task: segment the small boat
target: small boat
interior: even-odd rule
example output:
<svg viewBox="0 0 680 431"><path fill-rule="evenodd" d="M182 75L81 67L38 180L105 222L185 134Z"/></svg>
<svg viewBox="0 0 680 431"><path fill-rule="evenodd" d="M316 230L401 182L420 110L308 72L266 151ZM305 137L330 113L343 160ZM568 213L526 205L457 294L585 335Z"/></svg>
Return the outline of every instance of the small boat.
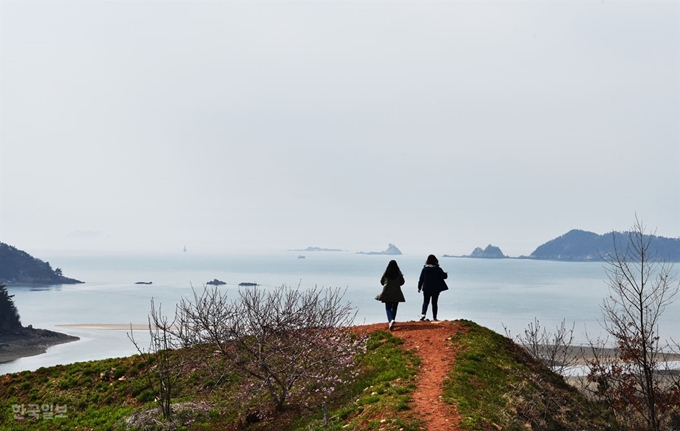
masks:
<svg viewBox="0 0 680 431"><path fill-rule="evenodd" d="M258 284L253 282L243 282L239 283L239 286L248 286L246 287L258 286Z"/></svg>
<svg viewBox="0 0 680 431"><path fill-rule="evenodd" d="M304 259L307 258L303 255L300 255L296 258L300 259Z"/></svg>
<svg viewBox="0 0 680 431"><path fill-rule="evenodd" d="M134 284L141 285L151 285L152 283L151 281L147 282L139 281Z"/></svg>

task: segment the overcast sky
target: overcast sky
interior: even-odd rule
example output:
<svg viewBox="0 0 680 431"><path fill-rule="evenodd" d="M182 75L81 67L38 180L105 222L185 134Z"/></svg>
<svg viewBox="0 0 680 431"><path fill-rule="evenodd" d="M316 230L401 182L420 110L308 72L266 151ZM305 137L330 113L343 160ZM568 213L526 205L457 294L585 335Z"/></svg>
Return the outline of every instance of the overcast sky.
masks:
<svg viewBox="0 0 680 431"><path fill-rule="evenodd" d="M508 256L528 255L541 244L576 228L599 233L629 229L637 216L661 236L680 237L680 3L675 1L321 1L1 1L0 240L27 251L92 247L115 250L174 252L186 245L190 251L283 250L315 246L356 251L382 251L392 242L405 253L468 254L477 246L496 245Z"/></svg>

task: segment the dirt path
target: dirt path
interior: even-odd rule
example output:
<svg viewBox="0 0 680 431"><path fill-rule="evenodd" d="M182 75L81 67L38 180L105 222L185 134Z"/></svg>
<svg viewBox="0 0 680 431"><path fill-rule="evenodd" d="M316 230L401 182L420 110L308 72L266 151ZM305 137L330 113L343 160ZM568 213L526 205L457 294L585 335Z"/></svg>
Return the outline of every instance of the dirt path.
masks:
<svg viewBox="0 0 680 431"><path fill-rule="evenodd" d="M407 349L416 351L422 362L418 378L417 387L413 395L414 412L424 420L428 431L451 430L459 430L459 417L455 407L442 401L442 384L455 359L455 351L447 344L447 339L460 330L460 325L456 322L443 321L439 322L421 322L412 321L408 322L397 322L393 331L393 335L402 339ZM366 329L377 329L386 330L388 324L383 324L366 325Z"/></svg>

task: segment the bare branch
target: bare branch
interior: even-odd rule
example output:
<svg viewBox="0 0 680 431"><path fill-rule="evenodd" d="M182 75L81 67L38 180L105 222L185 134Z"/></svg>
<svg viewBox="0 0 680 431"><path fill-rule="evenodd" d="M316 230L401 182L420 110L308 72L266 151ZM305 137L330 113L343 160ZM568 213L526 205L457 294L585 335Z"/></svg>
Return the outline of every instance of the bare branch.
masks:
<svg viewBox="0 0 680 431"><path fill-rule="evenodd" d="M603 327L616 341L616 359L596 357L589 365L589 380L597 385L596 395L609 402L625 426L629 428L660 431L678 411L679 388L672 386L661 371L669 366L659 336L660 319L666 307L671 304L678 293L678 286L672 275L672 265L660 259L658 255L649 252L655 234L646 234L644 224L637 218L628 235L625 249L618 241L614 233L614 252L605 256L609 293L602 306L604 320Z"/></svg>

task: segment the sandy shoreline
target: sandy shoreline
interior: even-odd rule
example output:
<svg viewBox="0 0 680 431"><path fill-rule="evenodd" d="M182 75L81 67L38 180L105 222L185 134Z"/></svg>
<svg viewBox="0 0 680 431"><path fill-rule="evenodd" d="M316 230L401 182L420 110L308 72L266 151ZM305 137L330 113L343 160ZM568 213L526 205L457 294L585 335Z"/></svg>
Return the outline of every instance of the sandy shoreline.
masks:
<svg viewBox="0 0 680 431"><path fill-rule="evenodd" d="M589 346L569 346L567 354L567 358L572 366L584 366L594 359L597 353L599 358L606 361L608 357L610 361L616 361L616 350L612 348L595 348L595 352L593 352L593 348ZM680 354L667 354L666 360L670 362L675 362L680 361ZM663 360L660 356L659 361Z"/></svg>
<svg viewBox="0 0 680 431"><path fill-rule="evenodd" d="M92 324L61 324L56 326L60 327L69 328L79 329L96 330L131 330L129 329L138 330L148 330L149 328L148 323L140 324L120 324L94 323Z"/></svg>

